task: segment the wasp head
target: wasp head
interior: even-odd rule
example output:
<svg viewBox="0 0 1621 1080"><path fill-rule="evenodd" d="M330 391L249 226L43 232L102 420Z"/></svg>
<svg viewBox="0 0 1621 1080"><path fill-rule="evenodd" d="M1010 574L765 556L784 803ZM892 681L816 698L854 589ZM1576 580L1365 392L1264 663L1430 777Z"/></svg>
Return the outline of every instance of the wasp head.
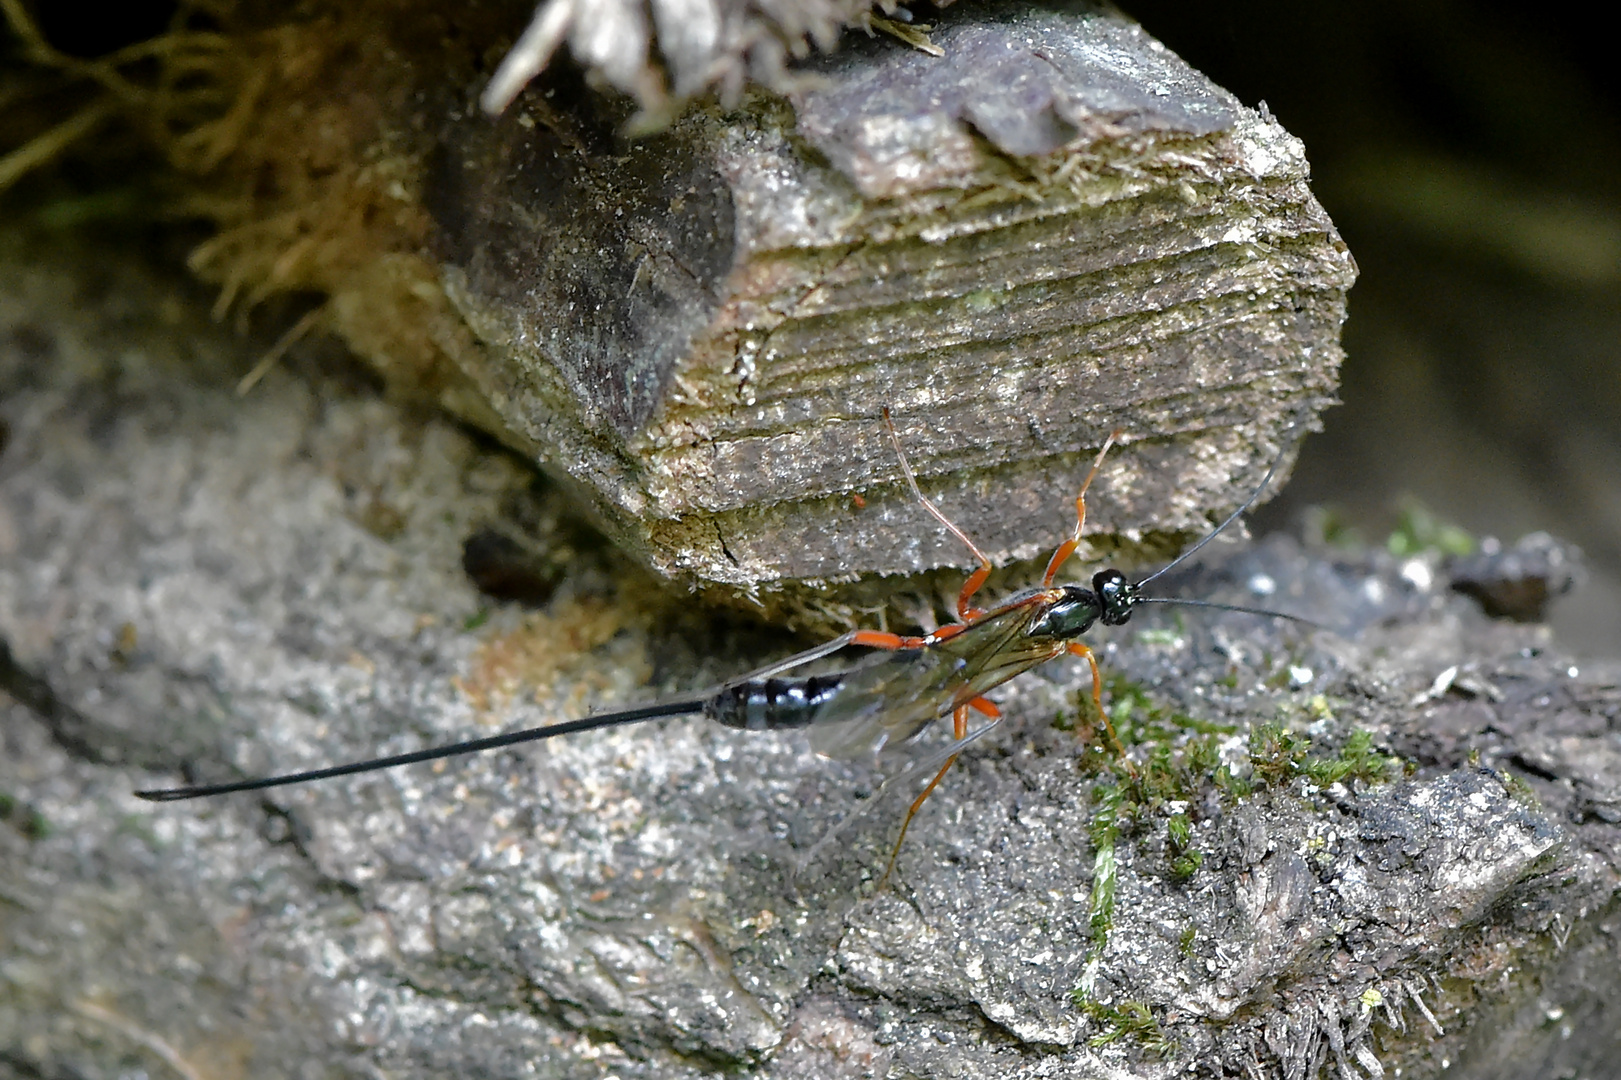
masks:
<svg viewBox="0 0 1621 1080"><path fill-rule="evenodd" d="M1116 626L1126 623L1130 618L1133 606L1138 602L1139 596L1136 585L1127 580L1119 570L1105 569L1094 575L1093 586L1101 620L1105 625Z"/></svg>

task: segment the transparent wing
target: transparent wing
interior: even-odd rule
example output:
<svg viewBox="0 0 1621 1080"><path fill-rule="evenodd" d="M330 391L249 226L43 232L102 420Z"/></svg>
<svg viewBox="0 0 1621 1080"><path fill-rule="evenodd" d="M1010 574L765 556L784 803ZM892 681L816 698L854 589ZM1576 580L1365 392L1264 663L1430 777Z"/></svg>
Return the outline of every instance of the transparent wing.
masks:
<svg viewBox="0 0 1621 1080"><path fill-rule="evenodd" d="M912 763L903 771L885 779L872 796L836 823L795 863L794 878L796 884L802 880L811 880L822 875L807 873L814 867L821 865L842 837L881 806L891 806L894 796L915 797L923 779L934 775L947 761L1001 725L1001 719L993 719L972 730L962 740L952 740Z"/></svg>
<svg viewBox="0 0 1621 1080"><path fill-rule="evenodd" d="M876 654L846 674L835 699L819 712L808 732L813 749L825 756L848 760L876 754L910 740L951 707L953 677L948 658L931 649Z"/></svg>
<svg viewBox="0 0 1621 1080"><path fill-rule="evenodd" d="M905 744L932 723L991 688L1057 655L1051 642L1031 641L1025 632L1041 607L1028 599L995 610L956 635L920 649L874 655L848 673L835 698L820 710L808 733L814 749L829 757L848 759L886 753Z"/></svg>

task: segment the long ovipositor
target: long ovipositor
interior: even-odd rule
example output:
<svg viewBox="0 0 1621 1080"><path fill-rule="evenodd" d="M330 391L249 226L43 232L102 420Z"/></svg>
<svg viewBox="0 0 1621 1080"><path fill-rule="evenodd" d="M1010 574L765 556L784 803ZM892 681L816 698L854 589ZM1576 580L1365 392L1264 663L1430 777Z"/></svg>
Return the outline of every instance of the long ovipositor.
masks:
<svg viewBox="0 0 1621 1080"><path fill-rule="evenodd" d="M977 608L972 601L992 566L978 548L921 493L885 409L883 414L909 486L924 507L967 546L979 562L958 596L958 621L920 637L857 629L703 694L409 752L265 778L135 792L149 801L172 801L269 788L374 771L666 717L698 714L729 728L756 732L809 728L819 749L833 756L853 757L903 744L937 720L951 715L956 739L966 738L969 709L995 718L999 711L983 694L1035 666L1071 653L1090 664L1094 704L1112 743L1123 754L1102 709L1100 671L1090 648L1077 640L1099 622L1112 627L1126 623L1137 603L1165 603L1216 608L1311 623L1297 616L1242 606L1143 595L1142 588L1198 551L1228 527L1261 496L1279 466L1275 462L1253 494L1221 524L1167 566L1134 583L1112 567L1095 573L1088 586L1053 583L1058 571L1080 541L1085 521L1085 495L1116 435L1106 440L1076 499L1076 525L1070 537L1054 552L1040 586L1015 595L992 609ZM798 676L785 674L850 647L868 648L874 652L841 670ZM952 757L913 806L907 822L952 763Z"/></svg>

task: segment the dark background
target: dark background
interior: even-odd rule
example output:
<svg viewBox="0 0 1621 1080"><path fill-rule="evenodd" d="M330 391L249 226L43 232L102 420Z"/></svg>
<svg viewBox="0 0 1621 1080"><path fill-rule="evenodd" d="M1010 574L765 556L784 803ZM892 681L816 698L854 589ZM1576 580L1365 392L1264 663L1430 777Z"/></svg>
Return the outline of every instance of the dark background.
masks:
<svg viewBox="0 0 1621 1080"><path fill-rule="evenodd" d="M1306 506L1327 505L1371 542L1383 539L1410 499L1472 532L1512 540L1539 528L1580 544L1589 558L1589 580L1552 609L1556 632L1580 654L1615 656L1621 643L1621 202L1621 71L1608 40L1577 9L1433 0L1301 4L1280 2L1193 4L1137 0L1126 7L1156 37L1252 106L1263 100L1287 129L1305 141L1315 188L1359 262L1361 277L1351 294L1341 405L1325 415L1326 431L1308 440L1293 482L1257 521L1258 527L1297 526Z"/></svg>

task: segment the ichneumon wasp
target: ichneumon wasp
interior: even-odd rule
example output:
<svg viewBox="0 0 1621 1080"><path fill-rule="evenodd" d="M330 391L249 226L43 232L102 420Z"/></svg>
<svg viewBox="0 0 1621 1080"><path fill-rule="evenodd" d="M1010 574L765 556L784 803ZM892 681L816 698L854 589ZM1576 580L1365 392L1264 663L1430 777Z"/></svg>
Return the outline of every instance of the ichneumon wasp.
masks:
<svg viewBox="0 0 1621 1080"><path fill-rule="evenodd" d="M1275 461L1251 496L1219 525L1165 567L1135 582L1113 567L1097 571L1087 585L1055 583L1060 570L1081 542L1086 518L1086 494L1120 432L1109 434L1076 495L1076 526L1050 557L1039 586L1019 592L992 608L977 607L973 600L993 569L989 558L922 493L886 407L881 412L906 482L917 501L971 552L978 564L963 584L956 601L956 621L917 637L860 628L698 695L399 754L265 778L135 792L148 801L171 801L257 790L374 771L663 717L698 714L730 728L757 732L807 728L819 753L849 759L906 744L935 721L951 716L954 740L936 773L909 807L889 861L890 869L914 817L957 759L962 747L988 729L969 734L969 713L974 710L995 721L1001 714L985 693L1030 669L1066 654L1082 657L1090 667L1093 702L1115 753L1125 756L1102 705L1102 674L1091 648L1078 639L1096 624L1123 626L1137 604L1156 603L1215 608L1310 623L1297 616L1245 606L1145 595L1142 588L1194 555L1251 507L1269 485L1283 459ZM787 674L852 646L873 651L842 670L803 676Z"/></svg>

